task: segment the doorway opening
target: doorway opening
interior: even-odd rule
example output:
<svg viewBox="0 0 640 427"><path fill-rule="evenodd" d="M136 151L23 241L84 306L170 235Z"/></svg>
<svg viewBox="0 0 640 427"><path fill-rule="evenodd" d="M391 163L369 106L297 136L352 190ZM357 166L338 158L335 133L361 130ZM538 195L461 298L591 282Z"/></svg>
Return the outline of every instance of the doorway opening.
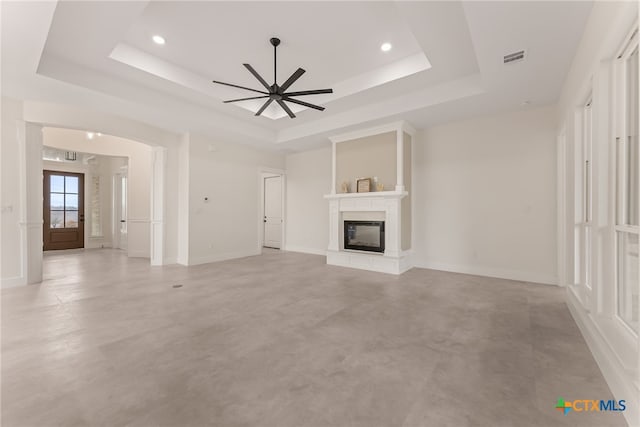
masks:
<svg viewBox="0 0 640 427"><path fill-rule="evenodd" d="M104 133L61 127L52 127L31 121L16 121L18 148L20 209L21 218L19 238L19 274L8 283L19 285L40 283L43 279L43 197L43 170L54 170L45 165L43 158L45 147L51 147L69 154L70 159L79 153L87 152L107 156L121 156L129 159L127 222L127 256L145 258L154 266L164 265L167 261L165 238L165 212L167 208L165 201L166 192L165 179L171 159L167 154L175 142L167 134L166 145L153 144L154 137L133 140ZM85 250L88 241L94 243L96 239L89 239L89 228L85 225ZM119 129L109 121L106 126L118 133ZM93 184L85 175L85 191ZM93 126L101 125L103 119L97 118ZM85 224L90 214L85 209ZM102 224L110 223L103 219Z"/></svg>
<svg viewBox="0 0 640 427"><path fill-rule="evenodd" d="M128 174L125 166L122 171L113 175L113 197L112 201L113 211L113 222L112 226L113 232L113 247L126 251L128 247L127 211L128 179Z"/></svg>
<svg viewBox="0 0 640 427"><path fill-rule="evenodd" d="M262 210L260 234L262 238L262 248L275 249L282 250L284 245L284 199L285 177L283 172L266 172L262 171L261 176L262 199L261 202Z"/></svg>
<svg viewBox="0 0 640 427"><path fill-rule="evenodd" d="M84 248L84 173L79 173L43 170L43 250L77 249Z"/></svg>
<svg viewBox="0 0 640 427"><path fill-rule="evenodd" d="M128 195L126 190L128 163L127 157L68 151L50 146L43 146L42 158L43 180L43 251L71 249L90 249L113 248L127 250L126 228Z"/></svg>

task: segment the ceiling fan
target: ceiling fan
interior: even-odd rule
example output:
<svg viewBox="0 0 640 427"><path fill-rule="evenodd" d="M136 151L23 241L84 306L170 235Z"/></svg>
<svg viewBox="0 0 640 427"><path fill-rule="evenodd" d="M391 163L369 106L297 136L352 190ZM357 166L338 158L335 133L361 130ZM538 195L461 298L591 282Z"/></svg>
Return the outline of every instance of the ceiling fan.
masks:
<svg viewBox="0 0 640 427"><path fill-rule="evenodd" d="M261 96L257 96L223 101L225 103L230 103L248 100L268 98L255 115L259 117L273 101L276 101L285 112L292 118L297 117L285 103L285 101L322 111L326 108L291 98L297 96L301 96L321 94L333 93L332 89L309 90L292 92L286 92L289 87L305 73L305 69L299 68L281 85L278 85L276 81L277 71L277 47L280 43L280 39L271 37L270 42L274 48L274 81L273 85L269 85L256 71L250 64L245 63L243 64L254 77L263 85L267 92L237 85L213 80L213 83L234 87L262 94Z"/></svg>

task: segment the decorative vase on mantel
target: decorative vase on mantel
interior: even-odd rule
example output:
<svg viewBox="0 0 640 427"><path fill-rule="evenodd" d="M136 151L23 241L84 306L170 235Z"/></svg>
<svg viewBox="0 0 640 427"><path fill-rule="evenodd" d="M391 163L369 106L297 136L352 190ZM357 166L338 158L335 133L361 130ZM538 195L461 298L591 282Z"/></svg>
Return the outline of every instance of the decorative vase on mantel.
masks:
<svg viewBox="0 0 640 427"><path fill-rule="evenodd" d="M377 176L375 176L374 175L373 180L375 191L380 192L384 190L384 184L379 182Z"/></svg>

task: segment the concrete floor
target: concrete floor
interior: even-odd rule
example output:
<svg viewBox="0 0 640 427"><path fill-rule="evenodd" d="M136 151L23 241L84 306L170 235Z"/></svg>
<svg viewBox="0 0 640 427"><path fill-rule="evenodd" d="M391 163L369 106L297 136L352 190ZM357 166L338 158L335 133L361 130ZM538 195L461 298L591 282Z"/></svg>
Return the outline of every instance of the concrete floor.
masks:
<svg viewBox="0 0 640 427"><path fill-rule="evenodd" d="M563 301L563 291L555 287L419 269L415 269L399 277L328 266L320 256L274 252L255 257L193 267L150 267L147 260L128 259L117 250L91 250L45 255L43 284L2 290L2 426L78 425L267 426L505 426L626 425L618 413L570 413L566 416L554 409L556 399L609 399L612 395Z"/></svg>

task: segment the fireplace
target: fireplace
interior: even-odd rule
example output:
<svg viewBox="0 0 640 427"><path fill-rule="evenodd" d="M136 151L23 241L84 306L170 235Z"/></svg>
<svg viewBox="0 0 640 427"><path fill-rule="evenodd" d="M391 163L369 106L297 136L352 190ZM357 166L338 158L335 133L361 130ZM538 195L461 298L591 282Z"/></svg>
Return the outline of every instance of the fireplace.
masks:
<svg viewBox="0 0 640 427"><path fill-rule="evenodd" d="M350 221L344 220L344 249L356 250L374 252L384 252L385 248L385 232L384 221Z"/></svg>

